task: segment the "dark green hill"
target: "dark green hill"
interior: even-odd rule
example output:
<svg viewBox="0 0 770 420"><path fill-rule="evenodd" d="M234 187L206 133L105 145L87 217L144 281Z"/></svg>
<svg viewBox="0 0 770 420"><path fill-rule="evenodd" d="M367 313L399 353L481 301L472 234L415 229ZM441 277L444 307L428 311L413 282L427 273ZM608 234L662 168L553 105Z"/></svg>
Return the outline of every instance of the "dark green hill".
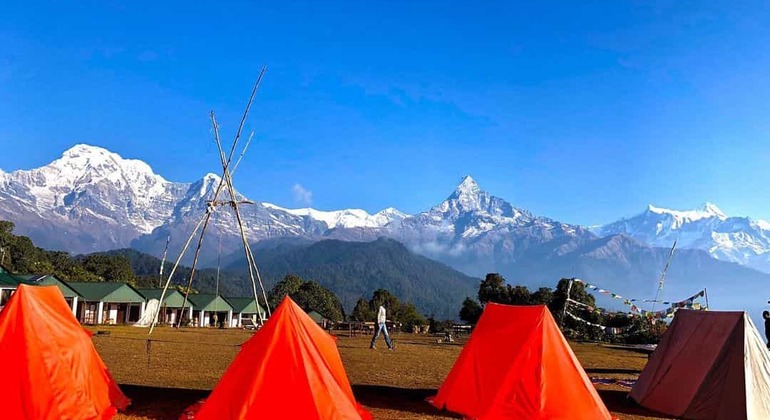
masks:
<svg viewBox="0 0 770 420"><path fill-rule="evenodd" d="M315 280L338 295L346 310L350 311L359 297L369 297L376 289L386 289L403 301L414 303L422 313L444 319L456 319L463 299L467 296L475 296L480 280L470 277L436 261L414 254L398 241L382 238L371 242L350 242L335 240L326 240L310 244L285 244L272 248L262 248L255 252L255 258L264 278L271 285L288 273L295 274L307 280ZM246 269L245 258L239 257L227 267L228 271L243 273Z"/></svg>
<svg viewBox="0 0 770 420"><path fill-rule="evenodd" d="M372 242L351 242L328 240L312 243L277 243L272 246L255 244L253 251L267 290L288 274L294 274L308 280L314 280L337 294L346 311L350 311L359 297L370 297L376 289L386 289L403 301L414 303L423 314L443 319L456 319L464 297L476 295L479 280L465 275L445 265L413 253L400 243L389 239L379 239ZM239 252L229 256L223 256L223 260L232 262L220 272L220 291L235 296L249 296L252 292L244 258ZM131 262L131 267L137 276L157 282L160 259L129 249L108 252L125 257ZM208 268L197 271L193 288L210 293L216 286L216 269ZM174 283L185 284L190 272L189 267L180 267L174 277ZM173 261L166 261L166 276L173 265Z"/></svg>

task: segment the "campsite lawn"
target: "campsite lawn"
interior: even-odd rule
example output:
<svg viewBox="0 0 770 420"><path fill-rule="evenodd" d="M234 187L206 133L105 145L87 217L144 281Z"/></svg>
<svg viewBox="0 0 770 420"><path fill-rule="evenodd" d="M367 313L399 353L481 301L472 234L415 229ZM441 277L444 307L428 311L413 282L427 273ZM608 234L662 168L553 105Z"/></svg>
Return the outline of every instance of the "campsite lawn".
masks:
<svg viewBox="0 0 770 420"><path fill-rule="evenodd" d="M153 334L148 357L147 329L131 327L99 327L92 330L109 333L94 335L93 340L99 352L123 390L133 401L127 412L116 416L122 420L157 419L177 419L185 408L207 395L239 350L239 345L253 334L242 330L184 329L157 328ZM396 333L397 351L388 351L381 340L377 350L368 350L369 337L348 337L344 334L339 337L338 346L357 399L379 419L440 419L457 417L435 409L423 400L434 393L451 368L462 347L462 343L438 344L435 337ZM572 343L573 348L589 376L604 378L635 378L644 366L647 356L641 353L591 344ZM644 420L665 418L638 407L632 400L626 398L628 390L616 385L611 386L597 385L600 394L610 410L621 419Z"/></svg>

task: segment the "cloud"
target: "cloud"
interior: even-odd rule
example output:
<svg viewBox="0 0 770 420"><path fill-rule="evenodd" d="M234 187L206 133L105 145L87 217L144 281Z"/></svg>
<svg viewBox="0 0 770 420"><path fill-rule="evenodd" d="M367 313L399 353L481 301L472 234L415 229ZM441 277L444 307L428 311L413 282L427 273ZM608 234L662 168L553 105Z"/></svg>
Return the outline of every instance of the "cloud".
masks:
<svg viewBox="0 0 770 420"><path fill-rule="evenodd" d="M312 191L305 188L299 184L295 184L292 188L292 193L295 201L303 205L312 205Z"/></svg>

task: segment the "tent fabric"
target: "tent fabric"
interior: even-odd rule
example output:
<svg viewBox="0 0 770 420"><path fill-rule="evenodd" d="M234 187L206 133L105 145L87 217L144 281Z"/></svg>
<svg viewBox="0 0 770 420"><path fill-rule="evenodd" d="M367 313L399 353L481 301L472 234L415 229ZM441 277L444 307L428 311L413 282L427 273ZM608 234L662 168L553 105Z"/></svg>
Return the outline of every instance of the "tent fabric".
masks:
<svg viewBox="0 0 770 420"><path fill-rule="evenodd" d="M613 418L609 412L545 306L516 306L488 303L472 334L436 396L428 399L434 406L476 419L548 419L593 420Z"/></svg>
<svg viewBox="0 0 770 420"><path fill-rule="evenodd" d="M356 402L333 337L320 328L300 307L287 296L278 307L262 328L243 344L241 350L201 408L194 416L195 419L306 419L371 419L371 414Z"/></svg>
<svg viewBox="0 0 770 420"><path fill-rule="evenodd" d="M679 310L629 395L642 406L669 415L690 419L770 419L770 356L759 333L748 315L744 312L732 312Z"/></svg>
<svg viewBox="0 0 770 420"><path fill-rule="evenodd" d="M0 353L10 362L4 364L0 393L0 408L3 418L47 420L70 419L84 420L112 418L118 409L125 409L130 402L122 393L93 346L90 333L85 330L74 317L59 288L55 286L30 286L21 284L12 296L0 315Z"/></svg>

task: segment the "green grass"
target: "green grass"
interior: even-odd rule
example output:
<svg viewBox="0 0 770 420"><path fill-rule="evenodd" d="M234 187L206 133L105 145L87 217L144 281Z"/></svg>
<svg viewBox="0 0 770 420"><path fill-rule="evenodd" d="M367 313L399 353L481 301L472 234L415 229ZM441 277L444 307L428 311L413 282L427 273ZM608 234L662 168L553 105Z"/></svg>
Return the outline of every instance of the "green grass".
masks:
<svg viewBox="0 0 770 420"><path fill-rule="evenodd" d="M253 334L244 330L182 329L157 328L153 334L149 353L147 347L147 329L131 327L98 327L93 330L108 331L110 335L94 335L93 340L97 349L126 394L133 401L127 412L119 414L117 418L123 420L156 419L177 419L185 408L208 394L239 350L238 346ZM458 417L440 412L423 400L433 394L451 369L462 347L462 342L453 344L438 344L435 337L398 333L393 336L398 344L395 352L388 351L381 338L376 350L368 349L369 337L339 337L338 346L356 397L377 419L441 419ZM648 358L641 353L604 347L594 344L573 344L573 349L590 376L613 378L635 378ZM639 407L627 397L627 390L620 387L598 385L600 394L610 410L621 419L649 420L662 418Z"/></svg>

